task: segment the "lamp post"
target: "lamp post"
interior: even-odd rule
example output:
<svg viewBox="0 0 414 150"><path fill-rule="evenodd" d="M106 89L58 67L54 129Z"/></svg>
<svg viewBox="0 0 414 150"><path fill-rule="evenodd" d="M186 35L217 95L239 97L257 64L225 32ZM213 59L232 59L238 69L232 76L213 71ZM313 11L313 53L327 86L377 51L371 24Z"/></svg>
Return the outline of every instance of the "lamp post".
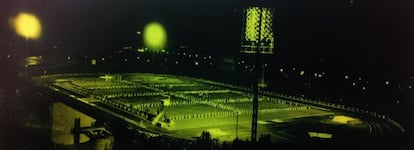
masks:
<svg viewBox="0 0 414 150"><path fill-rule="evenodd" d="M259 88L259 77L261 76L260 73L261 73L259 67L261 67L262 62L261 64L260 44L261 31L262 17L262 8L259 8L259 19L258 39L260 40L256 40L255 47L256 54L255 72L254 80L253 85L253 90L254 94L253 101L252 123L251 128L252 128L251 139L253 142L256 142L257 138L257 128L258 112L258 108Z"/></svg>
<svg viewBox="0 0 414 150"><path fill-rule="evenodd" d="M262 55L267 54L273 54L274 46L274 37L272 27L273 9L256 6L257 7L250 7L244 10L245 12L245 20L242 34L241 51L243 53L252 54L254 58L255 62L254 67L254 78L252 83L253 85L253 101L252 103L253 107L252 114L251 137L251 142L256 142L257 138L257 129L258 111L259 89L259 82L262 81L260 85L264 85L262 78L264 72L262 64Z"/></svg>

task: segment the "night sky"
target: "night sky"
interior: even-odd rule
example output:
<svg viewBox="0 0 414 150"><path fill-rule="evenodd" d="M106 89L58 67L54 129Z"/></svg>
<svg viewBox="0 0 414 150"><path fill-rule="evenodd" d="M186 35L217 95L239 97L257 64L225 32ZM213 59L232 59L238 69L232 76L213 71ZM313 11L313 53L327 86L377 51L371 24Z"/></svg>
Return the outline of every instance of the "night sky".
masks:
<svg viewBox="0 0 414 150"><path fill-rule="evenodd" d="M56 44L66 47L79 47L76 52L97 54L110 52L123 46L137 45L140 38L135 34L137 30L142 30L145 24L152 21L158 21L164 25L168 33L168 43L171 48L183 45L202 53L237 53L240 47L241 23L242 8L246 6L246 0L147 0L125 0L121 1L109 0L20 0L10 1L0 0L0 39L11 39L14 43L19 39L8 23L9 18L22 11L34 13L41 19L44 31L38 43L51 46ZM333 67L373 71L378 73L386 71L394 73L409 74L413 73L414 55L414 2L407 1L381 0L277 0L271 2L267 6L275 8L275 22L274 27L277 49L276 58L286 62L301 63L325 63Z"/></svg>

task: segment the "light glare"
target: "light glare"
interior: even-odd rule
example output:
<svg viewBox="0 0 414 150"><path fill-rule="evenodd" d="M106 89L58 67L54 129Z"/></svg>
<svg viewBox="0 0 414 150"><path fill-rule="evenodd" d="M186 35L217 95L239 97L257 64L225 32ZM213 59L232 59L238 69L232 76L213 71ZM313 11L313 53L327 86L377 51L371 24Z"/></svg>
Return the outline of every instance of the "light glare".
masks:
<svg viewBox="0 0 414 150"><path fill-rule="evenodd" d="M164 49L166 44L167 39L166 32L164 28L160 23L156 22L152 22L147 25L146 26L144 30L144 42L145 46L152 50L157 51Z"/></svg>
<svg viewBox="0 0 414 150"><path fill-rule="evenodd" d="M41 24L39 20L35 15L23 12L23 13L18 14L18 16L17 17L13 19L13 25L16 31L19 35L24 37L27 39L37 39L40 37L41 33Z"/></svg>

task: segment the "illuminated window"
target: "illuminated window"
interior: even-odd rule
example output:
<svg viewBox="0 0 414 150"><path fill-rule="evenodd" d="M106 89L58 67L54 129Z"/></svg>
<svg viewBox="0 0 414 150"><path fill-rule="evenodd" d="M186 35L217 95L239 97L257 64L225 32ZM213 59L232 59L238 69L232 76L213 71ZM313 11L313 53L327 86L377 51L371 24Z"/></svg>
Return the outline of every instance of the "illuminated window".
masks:
<svg viewBox="0 0 414 150"><path fill-rule="evenodd" d="M304 71L301 71L300 74L302 77L304 75Z"/></svg>
<svg viewBox="0 0 414 150"><path fill-rule="evenodd" d="M322 74L318 74L318 77L321 78L322 78L323 75Z"/></svg>
<svg viewBox="0 0 414 150"><path fill-rule="evenodd" d="M96 59L92 59L91 61L91 65L96 65L97 63L96 64Z"/></svg>

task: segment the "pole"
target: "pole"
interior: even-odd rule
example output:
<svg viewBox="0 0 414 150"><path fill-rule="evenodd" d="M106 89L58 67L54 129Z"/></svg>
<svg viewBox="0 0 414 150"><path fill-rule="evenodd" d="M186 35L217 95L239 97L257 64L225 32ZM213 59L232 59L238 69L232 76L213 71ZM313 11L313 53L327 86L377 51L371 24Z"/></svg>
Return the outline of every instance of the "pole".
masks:
<svg viewBox="0 0 414 150"><path fill-rule="evenodd" d="M80 135L79 131L80 129L80 118L75 118L74 123L73 135L74 137L74 147L77 148L79 146L80 142Z"/></svg>
<svg viewBox="0 0 414 150"><path fill-rule="evenodd" d="M237 111L236 114L237 112L236 117L236 139L238 139L238 129L239 115Z"/></svg>

